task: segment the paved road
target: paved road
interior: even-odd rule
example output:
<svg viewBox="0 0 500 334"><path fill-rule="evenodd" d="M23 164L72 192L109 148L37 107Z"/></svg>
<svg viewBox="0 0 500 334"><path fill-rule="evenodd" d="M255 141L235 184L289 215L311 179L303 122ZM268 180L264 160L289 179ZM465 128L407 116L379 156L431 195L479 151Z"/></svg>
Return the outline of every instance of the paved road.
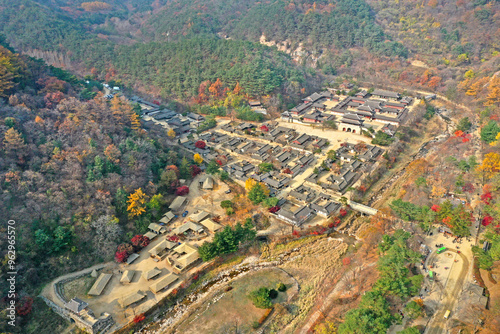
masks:
<svg viewBox="0 0 500 334"><path fill-rule="evenodd" d="M448 278L442 283L446 284L442 293L442 300L432 319L428 325L424 334L440 334L445 332L446 322L450 320L444 319L444 315L447 310L450 310L452 316L466 277L469 269L469 262L467 258L464 254L460 253L456 255L461 258L461 261L454 263L450 270L449 276L451 272L457 264L461 264L462 267L458 276L454 282L447 282L449 278ZM427 262L431 263L437 255L435 251L429 258ZM457 251L452 249L448 249L447 252L452 252L457 253Z"/></svg>

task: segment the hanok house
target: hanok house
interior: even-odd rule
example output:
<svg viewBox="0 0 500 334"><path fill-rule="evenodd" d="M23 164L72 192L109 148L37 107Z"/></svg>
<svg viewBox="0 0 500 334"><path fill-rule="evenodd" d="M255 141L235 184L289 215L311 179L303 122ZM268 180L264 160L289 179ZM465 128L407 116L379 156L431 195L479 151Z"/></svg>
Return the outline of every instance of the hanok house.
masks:
<svg viewBox="0 0 500 334"><path fill-rule="evenodd" d="M176 281L179 277L178 275L171 273L154 283L149 287L152 292L156 294L162 290L166 288L171 284Z"/></svg>
<svg viewBox="0 0 500 334"><path fill-rule="evenodd" d="M119 301L119 302L122 308L126 308L143 300L147 295L143 292L139 290L122 298Z"/></svg>
<svg viewBox="0 0 500 334"><path fill-rule="evenodd" d="M197 122L201 122L205 120L205 117L201 115L193 113L189 113L188 112L187 117L190 119Z"/></svg>
<svg viewBox="0 0 500 334"><path fill-rule="evenodd" d="M314 111L311 113L307 114L303 116L303 122L310 123L321 123L327 119L327 116L322 113L319 111Z"/></svg>
<svg viewBox="0 0 500 334"><path fill-rule="evenodd" d="M149 230L154 233L158 235L166 232L166 228L163 226L159 224L155 223L150 223L148 227Z"/></svg>
<svg viewBox="0 0 500 334"><path fill-rule="evenodd" d="M167 260L169 263L177 273L181 273L183 271L198 260L199 256L197 248L186 243L184 243L173 249L174 254L168 257Z"/></svg>
<svg viewBox="0 0 500 334"><path fill-rule="evenodd" d="M152 258L157 262L162 260L168 255L169 251L173 249L178 244L167 240L162 240L159 244L149 251L150 257Z"/></svg>
<svg viewBox="0 0 500 334"><path fill-rule="evenodd" d="M340 204L331 200L329 195L324 194L320 194L316 200L311 204L311 208L319 215L325 218L327 218L334 214L336 212L341 208Z"/></svg>
<svg viewBox="0 0 500 334"><path fill-rule="evenodd" d="M397 100L401 97L399 93L394 92L385 90L377 89L376 89L372 92L372 96L381 98L389 100Z"/></svg>
<svg viewBox="0 0 500 334"><path fill-rule="evenodd" d="M171 204L170 203L169 209L170 209L175 212L177 212L181 210L183 206L187 203L187 197L183 196L177 196Z"/></svg>
<svg viewBox="0 0 500 334"><path fill-rule="evenodd" d="M208 212L201 210L201 211L191 214L189 217L190 220L196 223L198 223L203 220L207 218L210 214Z"/></svg>
<svg viewBox="0 0 500 334"><path fill-rule="evenodd" d="M292 117L297 117L302 115L303 114L312 107L312 103L303 103L289 110L289 114L290 113Z"/></svg>
<svg viewBox="0 0 500 334"><path fill-rule="evenodd" d="M349 170L345 170L341 175L331 175L326 179L331 183L327 184L329 188L335 191L340 194L344 194L351 185L358 179L360 175L357 173L353 172Z"/></svg>
<svg viewBox="0 0 500 334"><path fill-rule="evenodd" d="M195 234L200 234L204 232L203 227L193 222L189 221L190 222L186 222L175 229L174 228L174 233L179 235L182 234L194 233Z"/></svg>
<svg viewBox="0 0 500 334"><path fill-rule="evenodd" d="M314 92L314 93L307 97L303 99L303 102L306 103L313 103L319 100L324 98L324 96L323 95L316 92Z"/></svg>
<svg viewBox="0 0 500 334"><path fill-rule="evenodd" d="M203 220L199 223L201 224L206 228L210 231L208 232L214 233L221 229L222 227L222 226L211 219L209 218Z"/></svg>
<svg viewBox="0 0 500 334"><path fill-rule="evenodd" d="M87 303L83 301L78 298L73 298L68 302L64 304L64 312L75 322L76 326L86 332L91 334L104 333L114 324L114 321L110 314L105 312L98 318L94 315L93 311L89 308Z"/></svg>
<svg viewBox="0 0 500 334"><path fill-rule="evenodd" d="M293 212L287 209L281 208L277 213L277 217L280 219L297 226L301 226L305 221L310 218L313 213L313 212L310 207L306 205Z"/></svg>
<svg viewBox="0 0 500 334"><path fill-rule="evenodd" d="M111 274L107 274L101 273L91 288L88 293L88 295L99 296L100 296L104 289L107 285L111 279L113 275Z"/></svg>
<svg viewBox="0 0 500 334"><path fill-rule="evenodd" d="M161 219L160 220L161 223L167 224L171 222L175 217L175 215L170 211L166 213L165 213Z"/></svg>
<svg viewBox="0 0 500 334"><path fill-rule="evenodd" d="M374 161L377 157L381 155L384 150L376 146L374 146L368 145L366 151L361 154L358 156L361 161Z"/></svg>
<svg viewBox="0 0 500 334"><path fill-rule="evenodd" d="M248 103L250 107L254 108L258 108L262 107L262 105L260 101L258 100L249 100Z"/></svg>
<svg viewBox="0 0 500 334"><path fill-rule="evenodd" d="M136 272L133 270L125 270L122 275L121 280L120 278L120 283L125 284L131 283Z"/></svg>
<svg viewBox="0 0 500 334"><path fill-rule="evenodd" d="M312 138L309 135L305 134L301 134L301 135L297 137L297 138L293 140L293 143L297 145L303 145Z"/></svg>

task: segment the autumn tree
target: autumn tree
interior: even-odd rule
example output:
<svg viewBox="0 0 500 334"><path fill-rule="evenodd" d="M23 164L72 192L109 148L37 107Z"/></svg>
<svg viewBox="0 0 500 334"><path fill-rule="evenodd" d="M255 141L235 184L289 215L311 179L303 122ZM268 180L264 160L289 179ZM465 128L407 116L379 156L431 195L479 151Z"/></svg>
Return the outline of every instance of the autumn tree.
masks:
<svg viewBox="0 0 500 334"><path fill-rule="evenodd" d="M477 167L477 170L483 173L484 173L485 177L490 178L492 177L500 171L500 154L492 152L485 155L485 157L481 165Z"/></svg>
<svg viewBox="0 0 500 334"><path fill-rule="evenodd" d="M500 77L498 76L494 76L490 81L489 85L488 86L488 91L487 100L484 104L485 106L500 105Z"/></svg>
<svg viewBox="0 0 500 334"><path fill-rule="evenodd" d="M200 140L199 140L195 142L195 147L200 149L204 149L206 147L206 143L204 141Z"/></svg>
<svg viewBox="0 0 500 334"><path fill-rule="evenodd" d="M194 153L193 159L196 164L201 165L202 162L204 161L200 154L196 153L195 155Z"/></svg>
<svg viewBox="0 0 500 334"><path fill-rule="evenodd" d="M257 181L256 180L252 178L248 178L245 182L245 189L248 191L250 191L255 184L257 184Z"/></svg>
<svg viewBox="0 0 500 334"><path fill-rule="evenodd" d="M173 129L169 129L167 133L168 137L172 138L171 139L175 138L176 134L176 133Z"/></svg>
<svg viewBox="0 0 500 334"><path fill-rule="evenodd" d="M114 144L111 144L107 146L104 152L105 156L112 162L115 163L119 163L120 160L121 152Z"/></svg>
<svg viewBox="0 0 500 334"><path fill-rule="evenodd" d="M127 211L129 212L129 216L133 217L142 215L146 210L146 205L148 198L148 196L143 192L141 188L137 188L135 192L129 195L127 203L128 203Z"/></svg>
<svg viewBox="0 0 500 334"><path fill-rule="evenodd" d="M26 155L25 149L26 151L26 145L21 135L18 131L13 128L9 128L4 135L4 150L8 156L16 156L20 159Z"/></svg>

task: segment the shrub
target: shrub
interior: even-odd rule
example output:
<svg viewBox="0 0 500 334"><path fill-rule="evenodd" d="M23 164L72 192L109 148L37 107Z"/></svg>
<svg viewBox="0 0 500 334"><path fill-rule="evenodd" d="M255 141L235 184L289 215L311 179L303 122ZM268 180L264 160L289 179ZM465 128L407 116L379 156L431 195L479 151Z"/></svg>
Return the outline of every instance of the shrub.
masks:
<svg viewBox="0 0 500 334"><path fill-rule="evenodd" d="M272 303L269 296L270 292L268 288L262 287L258 289L251 292L250 291L249 297L255 307L265 309L271 308L272 307Z"/></svg>
<svg viewBox="0 0 500 334"><path fill-rule="evenodd" d="M222 200L220 204L221 208L231 208L233 207L233 203L229 200L224 200L223 202Z"/></svg>
<svg viewBox="0 0 500 334"><path fill-rule="evenodd" d="M281 282L277 284L277 290L281 292L287 291L285 290L287 289L285 284Z"/></svg>
<svg viewBox="0 0 500 334"><path fill-rule="evenodd" d="M138 315L136 315L133 320L134 323L137 323L142 322L146 318L144 313Z"/></svg>
<svg viewBox="0 0 500 334"><path fill-rule="evenodd" d="M278 295L278 291L274 289L270 289L272 290L269 290L269 298L271 299L275 299Z"/></svg>

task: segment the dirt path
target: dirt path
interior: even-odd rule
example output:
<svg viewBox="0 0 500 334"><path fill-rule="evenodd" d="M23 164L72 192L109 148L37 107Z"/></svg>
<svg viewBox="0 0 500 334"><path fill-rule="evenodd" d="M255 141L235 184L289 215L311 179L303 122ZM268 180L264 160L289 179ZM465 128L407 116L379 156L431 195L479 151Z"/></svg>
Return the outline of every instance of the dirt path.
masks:
<svg viewBox="0 0 500 334"><path fill-rule="evenodd" d="M453 311L455 309L458 299L463 288L463 285L469 270L469 262L467 258L463 253L456 254L461 258L462 262L462 267L452 290L446 289L449 286L444 286L445 290L443 292L444 301L441 303L441 307L434 313L434 315L426 329L425 334L440 334L445 332L446 324L447 320L444 319L444 315L447 310ZM447 250L451 252L457 253L457 251L453 250Z"/></svg>

